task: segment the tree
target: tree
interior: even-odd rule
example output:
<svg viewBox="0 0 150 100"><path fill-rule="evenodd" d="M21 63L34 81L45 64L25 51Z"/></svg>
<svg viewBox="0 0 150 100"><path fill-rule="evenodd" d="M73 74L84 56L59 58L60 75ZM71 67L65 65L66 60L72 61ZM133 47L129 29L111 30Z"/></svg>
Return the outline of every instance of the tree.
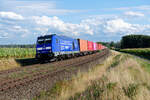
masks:
<svg viewBox="0 0 150 100"><path fill-rule="evenodd" d="M146 48L150 47L150 36L146 35L125 35L127 36L123 36L121 42L121 48Z"/></svg>

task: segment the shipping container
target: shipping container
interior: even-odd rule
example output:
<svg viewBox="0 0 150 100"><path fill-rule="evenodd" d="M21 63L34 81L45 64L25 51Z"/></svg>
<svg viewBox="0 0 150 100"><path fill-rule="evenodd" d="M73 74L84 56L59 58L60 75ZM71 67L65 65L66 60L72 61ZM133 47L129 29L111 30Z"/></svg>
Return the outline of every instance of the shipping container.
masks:
<svg viewBox="0 0 150 100"><path fill-rule="evenodd" d="M105 49L106 47L102 45L101 49Z"/></svg>
<svg viewBox="0 0 150 100"><path fill-rule="evenodd" d="M101 45L101 49L103 49L103 45Z"/></svg>
<svg viewBox="0 0 150 100"><path fill-rule="evenodd" d="M88 42L88 51L93 51L94 50L93 46L93 42L89 41Z"/></svg>
<svg viewBox="0 0 150 100"><path fill-rule="evenodd" d="M52 40L52 52L60 52L64 53L73 52L71 53L78 51L79 51L79 44L77 40L78 39L74 39L69 37L63 36L53 35Z"/></svg>
<svg viewBox="0 0 150 100"><path fill-rule="evenodd" d="M88 46L87 48L88 44L87 40L78 39L79 44L80 48L80 52L88 51Z"/></svg>
<svg viewBox="0 0 150 100"><path fill-rule="evenodd" d="M97 47L96 45L97 50L99 50L99 45L100 44L96 43Z"/></svg>
<svg viewBox="0 0 150 100"><path fill-rule="evenodd" d="M102 46L101 44L98 44L98 50L101 50Z"/></svg>
<svg viewBox="0 0 150 100"><path fill-rule="evenodd" d="M102 49L102 45L101 43L99 48L100 48L101 51Z"/></svg>
<svg viewBox="0 0 150 100"><path fill-rule="evenodd" d="M97 43L93 43L93 49L96 50L97 50Z"/></svg>
<svg viewBox="0 0 150 100"><path fill-rule="evenodd" d="M98 44L98 50L100 50L100 44Z"/></svg>

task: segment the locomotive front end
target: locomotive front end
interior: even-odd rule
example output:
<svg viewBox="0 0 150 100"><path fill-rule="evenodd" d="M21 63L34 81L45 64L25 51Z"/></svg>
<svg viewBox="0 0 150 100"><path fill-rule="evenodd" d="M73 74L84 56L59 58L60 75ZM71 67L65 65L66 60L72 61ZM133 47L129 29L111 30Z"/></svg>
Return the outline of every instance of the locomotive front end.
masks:
<svg viewBox="0 0 150 100"><path fill-rule="evenodd" d="M53 58L54 54L53 56L52 47L52 35L45 35L47 36L42 36L38 37L36 45L36 58L42 60L49 59Z"/></svg>

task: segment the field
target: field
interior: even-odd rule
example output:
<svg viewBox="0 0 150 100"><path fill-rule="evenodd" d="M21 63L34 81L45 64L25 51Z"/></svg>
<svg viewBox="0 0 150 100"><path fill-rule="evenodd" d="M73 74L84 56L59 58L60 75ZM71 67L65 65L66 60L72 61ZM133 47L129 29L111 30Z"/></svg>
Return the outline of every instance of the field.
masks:
<svg viewBox="0 0 150 100"><path fill-rule="evenodd" d="M35 54L36 52L34 48L0 48L0 71L3 70L11 69L14 68L19 67L26 64L26 63L30 63L31 64L35 62L34 60L29 60L35 57Z"/></svg>
<svg viewBox="0 0 150 100"><path fill-rule="evenodd" d="M34 48L0 48L0 58L22 58L35 57L35 53L36 53Z"/></svg>
<svg viewBox="0 0 150 100"><path fill-rule="evenodd" d="M132 54L142 57L149 59L150 59L150 48L141 48L137 49L122 49L119 51Z"/></svg>
<svg viewBox="0 0 150 100"><path fill-rule="evenodd" d="M113 52L111 56L103 63L105 64L97 65L93 70L92 68L89 72L81 73L79 72L78 76L73 77L73 79L69 81L62 81L57 83L54 87L54 88L46 92L41 92L40 96L34 99L35 100L149 100L150 98L150 63L140 58L137 58L131 55L115 52Z"/></svg>

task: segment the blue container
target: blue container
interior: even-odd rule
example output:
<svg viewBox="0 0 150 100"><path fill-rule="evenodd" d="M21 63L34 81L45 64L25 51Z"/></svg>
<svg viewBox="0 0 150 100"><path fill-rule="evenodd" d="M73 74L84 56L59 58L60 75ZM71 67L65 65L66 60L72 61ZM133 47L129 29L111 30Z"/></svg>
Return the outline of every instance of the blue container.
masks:
<svg viewBox="0 0 150 100"><path fill-rule="evenodd" d="M44 56L48 57L52 58L52 57L61 55L66 54L71 54L79 52L79 44L77 39L73 39L69 37L64 36L60 36L53 34L55 35L47 35L39 37L38 38L36 48L36 56L37 58L46 57Z"/></svg>

